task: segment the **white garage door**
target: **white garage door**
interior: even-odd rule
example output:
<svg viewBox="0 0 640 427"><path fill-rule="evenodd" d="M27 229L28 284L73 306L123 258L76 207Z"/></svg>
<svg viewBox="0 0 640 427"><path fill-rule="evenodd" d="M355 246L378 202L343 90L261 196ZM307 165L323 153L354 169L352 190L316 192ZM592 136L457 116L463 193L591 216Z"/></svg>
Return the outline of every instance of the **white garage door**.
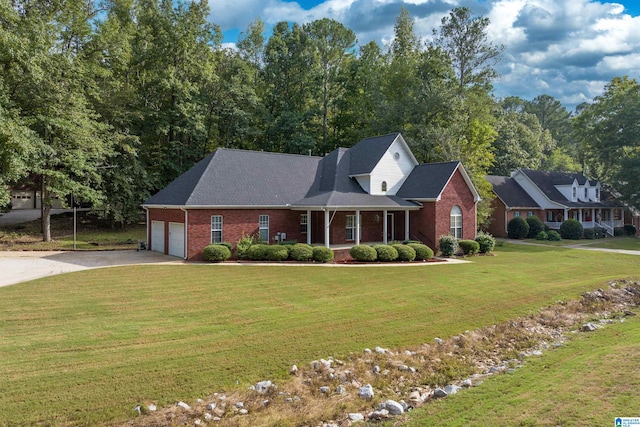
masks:
<svg viewBox="0 0 640 427"><path fill-rule="evenodd" d="M169 222L169 255L184 258L184 223L177 223Z"/></svg>
<svg viewBox="0 0 640 427"><path fill-rule="evenodd" d="M151 250L163 253L165 252L164 245L165 240L164 237L164 221L152 221L151 226Z"/></svg>

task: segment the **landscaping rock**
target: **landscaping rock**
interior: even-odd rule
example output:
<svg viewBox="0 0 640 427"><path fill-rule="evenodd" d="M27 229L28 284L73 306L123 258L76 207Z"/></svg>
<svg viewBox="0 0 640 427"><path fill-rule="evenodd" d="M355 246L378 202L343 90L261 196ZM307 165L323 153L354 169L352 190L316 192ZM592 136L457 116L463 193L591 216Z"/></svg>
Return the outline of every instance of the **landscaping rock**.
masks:
<svg viewBox="0 0 640 427"><path fill-rule="evenodd" d="M380 367L376 365L376 366L373 367L373 373L375 374L379 374L381 371Z"/></svg>
<svg viewBox="0 0 640 427"><path fill-rule="evenodd" d="M472 385L472 381L471 379L467 379L463 381L462 384L463 387L472 387L473 383Z"/></svg>
<svg viewBox="0 0 640 427"><path fill-rule="evenodd" d="M589 332L594 331L598 328L592 323L588 323L583 325L582 326L580 330L580 331L585 332Z"/></svg>
<svg viewBox="0 0 640 427"><path fill-rule="evenodd" d="M441 345L443 342L443 340L437 337L433 340L438 344Z"/></svg>
<svg viewBox="0 0 640 427"><path fill-rule="evenodd" d="M154 404L149 404L147 408L150 412L155 412L157 410L157 406Z"/></svg>
<svg viewBox="0 0 640 427"><path fill-rule="evenodd" d="M268 392L271 388L273 384L270 380L265 380L267 381L262 381L257 383L255 387L256 391L261 394L264 394Z"/></svg>
<svg viewBox="0 0 640 427"><path fill-rule="evenodd" d="M290 375L294 375L297 376L298 374L298 368L295 364L290 368L289 373Z"/></svg>
<svg viewBox="0 0 640 427"><path fill-rule="evenodd" d="M181 401L177 403L177 406L182 408L186 410L191 410L191 407L187 404Z"/></svg>
<svg viewBox="0 0 640 427"><path fill-rule="evenodd" d="M375 411L368 414L369 419L374 421L385 420L389 418L389 411L385 409L380 409L382 410Z"/></svg>
<svg viewBox="0 0 640 427"><path fill-rule="evenodd" d="M207 410L213 411L216 407L217 406L216 403L210 403L206 406Z"/></svg>
<svg viewBox="0 0 640 427"><path fill-rule="evenodd" d="M374 396L374 392L373 387L369 384L359 388L359 390L358 394L360 398L366 399L368 400L373 398Z"/></svg>
<svg viewBox="0 0 640 427"><path fill-rule="evenodd" d="M448 395L456 394L461 388L461 387L454 385L447 385L444 390L447 394Z"/></svg>
<svg viewBox="0 0 640 427"><path fill-rule="evenodd" d="M404 409L402 405L399 403L395 401L391 400L387 400L384 404L384 409L385 409L392 415L400 415L404 413Z"/></svg>
<svg viewBox="0 0 640 427"><path fill-rule="evenodd" d="M349 420L353 422L355 422L364 421L365 419L364 415L363 415L359 413L349 413L348 416Z"/></svg>
<svg viewBox="0 0 640 427"><path fill-rule="evenodd" d="M330 387L326 386L323 386L319 388L320 392L324 394L328 394L330 391Z"/></svg>
<svg viewBox="0 0 640 427"><path fill-rule="evenodd" d="M448 395L445 390L444 390L440 388L436 388L433 393L434 397L439 398L443 398L447 396Z"/></svg>
<svg viewBox="0 0 640 427"><path fill-rule="evenodd" d="M385 348L377 347L376 346L375 351L380 354L385 354L386 352Z"/></svg>
<svg viewBox="0 0 640 427"><path fill-rule="evenodd" d="M338 385L335 391L338 394L344 394L346 391L345 387L341 385Z"/></svg>

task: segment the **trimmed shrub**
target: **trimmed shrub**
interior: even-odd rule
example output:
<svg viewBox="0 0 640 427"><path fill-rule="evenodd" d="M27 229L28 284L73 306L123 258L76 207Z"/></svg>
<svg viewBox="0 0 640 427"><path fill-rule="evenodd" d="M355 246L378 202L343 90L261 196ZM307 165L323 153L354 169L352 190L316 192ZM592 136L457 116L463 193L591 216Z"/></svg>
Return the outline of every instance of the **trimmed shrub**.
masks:
<svg viewBox="0 0 640 427"><path fill-rule="evenodd" d="M526 220L521 217L515 217L509 221L507 228L508 237L512 239L522 239L527 237L529 232L529 225Z"/></svg>
<svg viewBox="0 0 640 427"><path fill-rule="evenodd" d="M416 253L415 260L426 260L430 259L434 257L434 252L431 248L426 245L419 243L409 243L408 246L414 249Z"/></svg>
<svg viewBox="0 0 640 427"><path fill-rule="evenodd" d="M392 246L386 245L376 245L372 248L374 248L377 254L378 261L386 262L395 261L398 257L398 253L396 249Z"/></svg>
<svg viewBox="0 0 640 427"><path fill-rule="evenodd" d="M614 227L614 236L619 237L624 235L624 228L622 227Z"/></svg>
<svg viewBox="0 0 640 427"><path fill-rule="evenodd" d="M229 242L222 242L220 243L217 244L227 247L231 252L233 249L233 245Z"/></svg>
<svg viewBox="0 0 640 427"><path fill-rule="evenodd" d="M538 234L540 231L544 231L545 227L544 223L537 217L535 216L531 216L526 219L527 223L529 226L529 231L527 237L530 238L535 238Z"/></svg>
<svg viewBox="0 0 640 427"><path fill-rule="evenodd" d="M561 236L558 232L554 230L551 230L547 232L549 242L550 241L559 241L561 240Z"/></svg>
<svg viewBox="0 0 640 427"><path fill-rule="evenodd" d="M413 261L416 257L416 252L413 248L408 245L402 244L397 244L392 246L395 248L398 254L397 260L402 261L406 261L404 262Z"/></svg>
<svg viewBox="0 0 640 427"><path fill-rule="evenodd" d="M326 263L334 259L334 255L333 251L329 248L322 246L313 247L313 257L312 255L313 260L317 262Z"/></svg>
<svg viewBox="0 0 640 427"><path fill-rule="evenodd" d="M203 256L206 261L214 262L218 262L228 260L231 256L231 251L226 245L218 244L212 244L205 247L203 251Z"/></svg>
<svg viewBox="0 0 640 427"><path fill-rule="evenodd" d="M459 246L462 251L463 255L476 255L479 251L480 247L479 243L474 240L461 240L457 242Z"/></svg>
<svg viewBox="0 0 640 427"><path fill-rule="evenodd" d="M242 238L237 242L236 247L236 255L238 259L243 259L247 258L247 252L249 248L257 243L257 240L255 236L247 236L243 234Z"/></svg>
<svg viewBox="0 0 640 427"><path fill-rule="evenodd" d="M377 257L377 251L373 247L365 245L355 245L350 250L350 256L357 261L362 262L368 262L375 261Z"/></svg>
<svg viewBox="0 0 640 427"><path fill-rule="evenodd" d="M492 252L494 248L496 243L495 238L491 234L481 231L479 231L475 240L479 245L479 252L483 254L487 254Z"/></svg>
<svg viewBox="0 0 640 427"><path fill-rule="evenodd" d="M422 244L422 242L421 241L413 240L405 240L401 242L401 243L405 245L414 244Z"/></svg>
<svg viewBox="0 0 640 427"><path fill-rule="evenodd" d="M543 231L541 231L535 236L536 240L544 241L549 240L549 236L547 232Z"/></svg>
<svg viewBox="0 0 640 427"><path fill-rule="evenodd" d="M458 242L456 238L451 235L444 235L439 238L439 250L442 256L448 257L456 254L458 250Z"/></svg>
<svg viewBox="0 0 640 427"><path fill-rule="evenodd" d="M595 233L594 229L590 228L585 228L583 234L584 239L595 239Z"/></svg>
<svg viewBox="0 0 640 427"><path fill-rule="evenodd" d="M266 260L267 251L270 245L262 244L254 244L248 248L245 254L245 258L256 261L262 260Z"/></svg>
<svg viewBox="0 0 640 427"><path fill-rule="evenodd" d="M584 229L581 223L574 219L568 219L563 222L560 227L560 235L562 239L579 240L581 239L584 233Z"/></svg>
<svg viewBox="0 0 640 427"><path fill-rule="evenodd" d="M631 237L635 236L637 231L635 226L631 224L625 224L623 228L624 232L625 235Z"/></svg>
<svg viewBox="0 0 640 427"><path fill-rule="evenodd" d="M289 255L289 251L286 246L280 245L271 245L267 246L266 255L266 259L272 261L283 261L288 259Z"/></svg>
<svg viewBox="0 0 640 427"><path fill-rule="evenodd" d="M594 237L597 239L605 238L606 236L606 231L604 228L600 227L595 227L593 228L594 232Z"/></svg>
<svg viewBox="0 0 640 427"><path fill-rule="evenodd" d="M307 244L298 243L291 247L289 255L292 260L301 261L310 261L313 257L313 247Z"/></svg>

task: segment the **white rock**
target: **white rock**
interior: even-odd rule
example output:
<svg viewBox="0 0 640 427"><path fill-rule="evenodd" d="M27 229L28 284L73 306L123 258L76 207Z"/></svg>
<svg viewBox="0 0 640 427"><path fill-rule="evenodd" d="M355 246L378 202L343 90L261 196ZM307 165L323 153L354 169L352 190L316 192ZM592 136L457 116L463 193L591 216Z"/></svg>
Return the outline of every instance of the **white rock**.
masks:
<svg viewBox="0 0 640 427"><path fill-rule="evenodd" d="M463 387L472 387L472 381L471 379L467 379L463 381L462 384Z"/></svg>
<svg viewBox="0 0 640 427"><path fill-rule="evenodd" d="M375 351L380 354L385 354L386 352L385 348L377 347L376 346Z"/></svg>
<svg viewBox="0 0 640 427"><path fill-rule="evenodd" d="M439 398L445 397L448 395L445 390L444 390L440 388L436 388L434 391L434 397Z"/></svg>
<svg viewBox="0 0 640 427"><path fill-rule="evenodd" d="M382 371L381 370L380 367L376 365L373 369L373 373L378 374Z"/></svg>
<svg viewBox="0 0 640 427"><path fill-rule="evenodd" d="M391 400L387 400L384 404L384 409L386 409L390 414L395 415L400 415L404 413L404 409L402 405L399 403L395 401Z"/></svg>
<svg viewBox="0 0 640 427"><path fill-rule="evenodd" d="M461 387L454 385L447 385L444 390L448 394L446 395L456 394L461 388Z"/></svg>
<svg viewBox="0 0 640 427"><path fill-rule="evenodd" d="M346 391L345 387L341 385L338 385L336 388L335 392L338 394L344 394Z"/></svg>
<svg viewBox="0 0 640 427"><path fill-rule="evenodd" d="M290 369L289 371L290 375L298 375L298 369L296 365L294 363Z"/></svg>
<svg viewBox="0 0 640 427"><path fill-rule="evenodd" d="M216 407L216 403L210 403L206 406L207 410L214 410Z"/></svg>
<svg viewBox="0 0 640 427"><path fill-rule="evenodd" d="M139 406L134 407L134 411L138 413L140 416L141 412L141 406L137 405Z"/></svg>
<svg viewBox="0 0 640 427"><path fill-rule="evenodd" d="M212 421L214 417L209 413L205 413L204 416L205 421Z"/></svg>
<svg viewBox="0 0 640 427"><path fill-rule="evenodd" d="M203 403L204 401L202 399L198 398L197 401L197 403Z"/></svg>
<svg viewBox="0 0 640 427"><path fill-rule="evenodd" d="M319 388L320 392L324 394L328 394L330 391L330 387L326 386L323 386Z"/></svg>
<svg viewBox="0 0 640 427"><path fill-rule="evenodd" d="M437 337L433 340L438 344L442 344L443 342L443 340Z"/></svg>
<svg viewBox="0 0 640 427"><path fill-rule="evenodd" d="M359 390L358 394L360 398L367 399L372 399L374 396L374 392L373 387L369 384L359 388Z"/></svg>
<svg viewBox="0 0 640 427"><path fill-rule="evenodd" d="M178 406L186 410L190 410L192 408L189 405L181 401L177 403L177 407Z"/></svg>
<svg viewBox="0 0 640 427"><path fill-rule="evenodd" d="M243 402L237 402L235 405L236 408L243 408L244 406Z"/></svg>
<svg viewBox="0 0 640 427"><path fill-rule="evenodd" d="M365 418L364 415L363 415L359 413L349 413L348 416L350 421L356 422L360 421L364 421Z"/></svg>
<svg viewBox="0 0 640 427"><path fill-rule="evenodd" d="M248 414L248 410L243 408L244 409L240 409L239 414L242 415L246 415Z"/></svg>
<svg viewBox="0 0 640 427"><path fill-rule="evenodd" d="M154 404L149 404L148 406L148 410L151 412L155 412L157 410L157 406Z"/></svg>
<svg viewBox="0 0 640 427"><path fill-rule="evenodd" d="M255 387L256 391L261 394L263 394L267 393L272 386L272 382L269 380L265 380L267 381L262 381L257 383Z"/></svg>
<svg viewBox="0 0 640 427"><path fill-rule="evenodd" d="M367 348L365 348L364 351L364 353L369 354L371 354L372 353L371 349Z"/></svg>

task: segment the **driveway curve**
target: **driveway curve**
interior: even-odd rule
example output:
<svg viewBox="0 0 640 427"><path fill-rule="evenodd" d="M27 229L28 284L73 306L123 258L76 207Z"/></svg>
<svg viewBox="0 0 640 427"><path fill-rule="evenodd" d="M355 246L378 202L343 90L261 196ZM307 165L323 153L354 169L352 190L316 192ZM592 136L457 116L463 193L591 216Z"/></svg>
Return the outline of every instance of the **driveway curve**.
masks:
<svg viewBox="0 0 640 427"><path fill-rule="evenodd" d="M185 262L179 258L163 255L156 252L146 251L119 250L115 251L37 251L29 252L8 251L0 252L0 287L49 276L65 273L97 268L138 264L181 264Z"/></svg>

